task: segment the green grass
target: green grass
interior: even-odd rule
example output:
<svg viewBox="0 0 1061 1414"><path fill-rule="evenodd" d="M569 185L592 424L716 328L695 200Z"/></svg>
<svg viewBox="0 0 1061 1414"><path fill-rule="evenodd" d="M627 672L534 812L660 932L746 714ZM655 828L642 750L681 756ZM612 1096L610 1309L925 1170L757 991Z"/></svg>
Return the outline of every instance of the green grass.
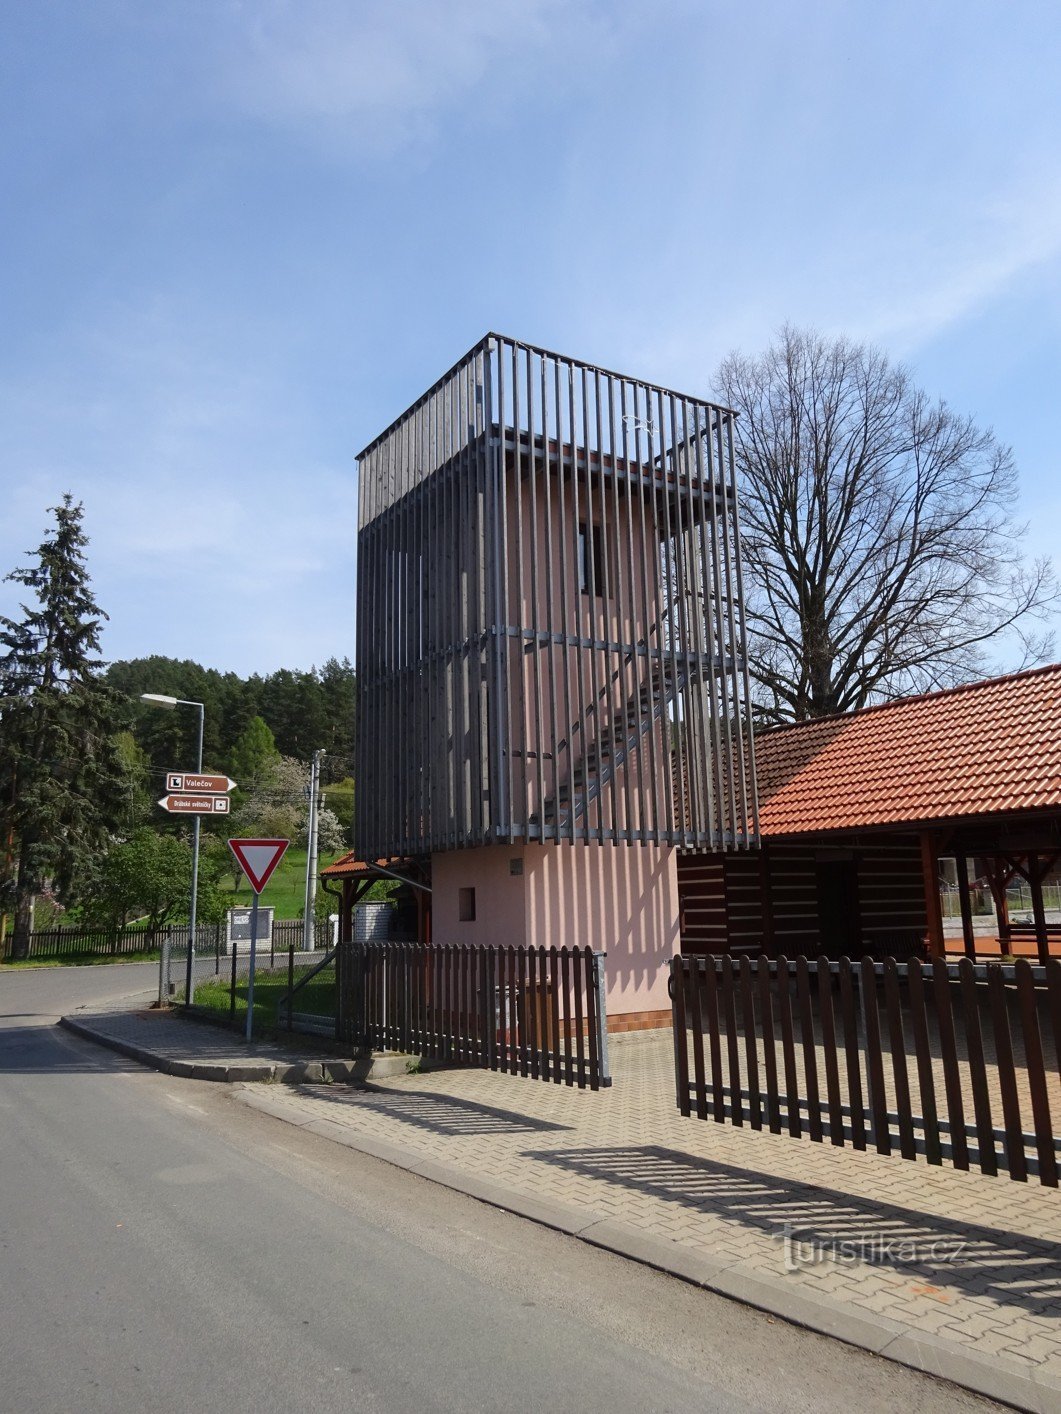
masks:
<svg viewBox="0 0 1061 1414"><path fill-rule="evenodd" d="M261 895L261 905L275 908L274 918L278 921L299 918L304 904L307 849L290 846ZM253 898L249 883L241 877L239 888L234 891L232 874L228 873L221 881L221 891L225 898L225 906L251 905ZM319 856L319 867L322 868L340 858L340 854Z"/></svg>
<svg viewBox="0 0 1061 1414"><path fill-rule="evenodd" d="M253 1033L258 1036L276 1032L276 1007L287 990L287 966L272 973L258 973L255 979ZM295 995L295 1012L327 1016L335 1015L336 995L334 971L330 968L323 971ZM196 983L194 999L195 1006L218 1014L219 1018L227 1022L230 1014L230 983L222 978ZM236 987L236 1020L245 1026L248 986L247 978L239 978Z"/></svg>

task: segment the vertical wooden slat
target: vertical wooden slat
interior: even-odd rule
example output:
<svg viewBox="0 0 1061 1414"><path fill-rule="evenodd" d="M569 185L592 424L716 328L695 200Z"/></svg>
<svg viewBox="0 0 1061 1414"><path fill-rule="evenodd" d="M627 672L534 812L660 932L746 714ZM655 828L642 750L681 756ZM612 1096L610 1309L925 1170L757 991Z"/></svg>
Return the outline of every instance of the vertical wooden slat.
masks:
<svg viewBox="0 0 1061 1414"><path fill-rule="evenodd" d="M818 1002L821 1019L822 1041L826 1079L826 1089L829 1118L830 1142L833 1146L842 1146L844 1142L844 1127L837 1058L837 1043L832 993L832 977L828 958L820 954L816 961Z"/></svg>
<svg viewBox="0 0 1061 1414"><path fill-rule="evenodd" d="M931 1049L928 1032L922 965L918 960L908 963L908 984L911 1020L918 1076L919 1110L923 1122L926 1159L929 1164L938 1166L942 1164L942 1156Z"/></svg>
<svg viewBox="0 0 1061 1414"><path fill-rule="evenodd" d="M992 1175L997 1175L997 1161L982 1039L981 1027L973 964L965 957L958 962L958 969L963 1007L963 1019L979 1152L979 1166L982 1172Z"/></svg>
<svg viewBox="0 0 1061 1414"><path fill-rule="evenodd" d="M726 1116L723 1073L722 1072L716 960L713 956L705 959L704 978L704 1003L708 1028L710 1053L712 1118L717 1122L724 1122Z"/></svg>
<svg viewBox="0 0 1061 1414"><path fill-rule="evenodd" d="M1010 1180L1027 1182L1028 1173L1023 1138L1023 1131L1017 1089L1004 978L1000 967L992 966L988 968L988 990L991 1013L995 1060L1002 1103L1006 1158Z"/></svg>
<svg viewBox="0 0 1061 1414"><path fill-rule="evenodd" d="M543 1019L544 984L539 972L537 951L533 946L528 949L527 964L529 1003L528 1047L529 1051L530 1076L535 1080L541 1077L541 1064L540 1053L544 1047L542 1023Z"/></svg>
<svg viewBox="0 0 1061 1414"><path fill-rule="evenodd" d="M864 956L861 963L862 994L865 1032L867 1078L875 1147L878 1153L891 1154L891 1143L887 1114L875 971L872 959Z"/></svg>
<svg viewBox="0 0 1061 1414"><path fill-rule="evenodd" d="M884 985L897 1113L901 1156L909 1160L915 1159L917 1153L913 1129L911 1101L897 966L894 957L886 957L884 964Z"/></svg>
<svg viewBox="0 0 1061 1414"><path fill-rule="evenodd" d="M753 1129L762 1130L761 1092L759 1086L758 1045L751 963L748 956L740 958L740 986L742 1002L742 1020L744 1025L749 1117L749 1123Z"/></svg>
<svg viewBox="0 0 1061 1414"><path fill-rule="evenodd" d="M802 1127L799 1103L799 1092L796 1068L788 964L787 958L782 954L777 958L777 1007L781 1033L789 1134L793 1137L801 1137Z"/></svg>
<svg viewBox="0 0 1061 1414"><path fill-rule="evenodd" d="M560 987L559 960L555 947L546 954L548 958L551 993L552 1015L552 1058L551 1065L553 1082L561 1084L563 1078L560 1060L560 1006L559 991Z"/></svg>
<svg viewBox="0 0 1061 1414"><path fill-rule="evenodd" d="M1058 1174L1043 1052L1031 965L1022 958L1015 963L1015 975L1024 1051L1033 1117L1040 1183L1045 1186L1058 1187Z"/></svg>
<svg viewBox="0 0 1061 1414"><path fill-rule="evenodd" d="M584 1086L587 1080L584 1031L584 993L591 980L587 971L586 959L582 950L575 946L572 952L572 960L574 999L574 1018L576 1049L576 1073L579 1086Z"/></svg>
<svg viewBox="0 0 1061 1414"><path fill-rule="evenodd" d="M817 1067L817 1060L807 958L801 955L796 960L797 995L799 1008L801 1040L808 1111L808 1129L811 1140L819 1143L823 1140L822 1117Z"/></svg>
<svg viewBox="0 0 1061 1414"><path fill-rule="evenodd" d="M572 1049L570 953L566 944L560 950L562 998L562 1041L563 1049L564 1081L570 1087L573 1083L573 1064Z"/></svg>
<svg viewBox="0 0 1061 1414"><path fill-rule="evenodd" d="M950 981L947 964L943 958L937 956L932 963L934 997L947 1104L947 1118L950 1132L951 1162L955 1168L966 1172L970 1166L967 1137L965 1131L965 1114L953 1014Z"/></svg>
<svg viewBox="0 0 1061 1414"><path fill-rule="evenodd" d="M1053 958L1046 963L1046 973L1051 1026L1054 1049L1054 1060L1059 1076L1061 1076L1061 959Z"/></svg>
<svg viewBox="0 0 1061 1414"><path fill-rule="evenodd" d="M688 1118L691 1113L688 1064L688 1034L689 1020L687 1006L687 982L689 971L695 960L679 955L671 959L672 1018L674 1035L677 1102L679 1113Z"/></svg>
<svg viewBox="0 0 1061 1414"><path fill-rule="evenodd" d="M728 1070L728 1085L730 1097L730 1116L735 1126L742 1127L744 1120L739 1052L739 1042L735 1002L734 959L725 956L721 959L722 975L721 979L722 1005L726 1037Z"/></svg>
<svg viewBox="0 0 1061 1414"><path fill-rule="evenodd" d="M770 983L769 960L764 956L760 956L757 962L763 1041L763 1053L766 1078L766 1090L767 1113L770 1131L779 1135L781 1131L772 995Z"/></svg>
<svg viewBox="0 0 1061 1414"><path fill-rule="evenodd" d="M712 963L711 959L694 957L689 959L687 1006L687 1021L691 1029L692 1040L696 1112L698 1118L705 1120L708 1116L703 1027L704 1023L704 992L703 969Z"/></svg>
<svg viewBox="0 0 1061 1414"><path fill-rule="evenodd" d="M500 946L497 950L497 976L494 1015L489 1019L497 1039L496 1045L499 1070L507 1073L511 1071L509 1051L509 1037L507 1023L507 1008L510 984L509 973L509 949Z"/></svg>
<svg viewBox="0 0 1061 1414"><path fill-rule="evenodd" d="M587 946L583 951L586 994L586 1011L590 1088L595 1091L600 1089L600 1060L598 1052L597 1013L597 992L594 973L594 961L592 949ZM684 1035L681 1042L684 1049ZM672 978L675 970L672 965ZM677 1029L676 1018L674 1024Z"/></svg>
<svg viewBox="0 0 1061 1414"><path fill-rule="evenodd" d="M515 952L518 996L518 1050L520 1075L527 1078L530 1073L530 1049L529 1038L534 999L529 980L527 947L521 945Z"/></svg>

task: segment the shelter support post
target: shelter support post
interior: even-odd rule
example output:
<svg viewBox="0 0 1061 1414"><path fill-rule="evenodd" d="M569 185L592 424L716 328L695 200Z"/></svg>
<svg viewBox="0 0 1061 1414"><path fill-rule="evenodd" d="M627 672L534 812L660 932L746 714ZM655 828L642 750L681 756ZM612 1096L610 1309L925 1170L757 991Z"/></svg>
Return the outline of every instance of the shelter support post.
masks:
<svg viewBox="0 0 1061 1414"><path fill-rule="evenodd" d="M967 854L961 849L956 849L955 854L957 881L964 948L965 956L975 960L976 950L968 872Z"/></svg>
<svg viewBox="0 0 1061 1414"><path fill-rule="evenodd" d="M985 866L995 908L1000 952L1004 955L1010 951L1011 936L1008 911L1007 888L1016 871L1000 856L985 858Z"/></svg>
<svg viewBox="0 0 1061 1414"><path fill-rule="evenodd" d="M924 896L927 926L926 939L930 956L943 957L945 950L939 880L938 857L938 839L934 832L923 831L920 838Z"/></svg>
<svg viewBox="0 0 1061 1414"><path fill-rule="evenodd" d="M1037 950L1039 963L1045 966L1050 960L1049 936L1043 894L1043 882L1056 863L1058 857L1057 852L1044 855L1029 855L1027 875L1030 888L1035 929Z"/></svg>

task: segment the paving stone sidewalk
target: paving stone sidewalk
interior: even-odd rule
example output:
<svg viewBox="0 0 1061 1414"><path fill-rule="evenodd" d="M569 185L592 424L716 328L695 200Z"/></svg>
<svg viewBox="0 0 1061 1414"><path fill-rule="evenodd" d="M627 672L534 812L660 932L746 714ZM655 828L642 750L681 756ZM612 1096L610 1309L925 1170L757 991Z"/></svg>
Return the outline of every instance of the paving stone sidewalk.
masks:
<svg viewBox="0 0 1061 1414"><path fill-rule="evenodd" d="M184 1077L230 1082L349 1082L363 1077L369 1072L369 1063L334 1053L326 1043L295 1036L290 1042L244 1041L236 1031L184 1016L177 1010L151 1008L151 993L126 997L106 1007L83 1008L62 1018L63 1027L162 1071ZM371 1071L375 1077L386 1069L377 1060ZM390 1068L404 1070L404 1063L395 1058Z"/></svg>
<svg viewBox="0 0 1061 1414"><path fill-rule="evenodd" d="M321 1133L393 1146L426 1161L506 1189L591 1213L753 1277L772 1290L915 1336L949 1378L961 1378L954 1355L1019 1378L997 1395L1029 1408L1061 1409L1061 1201L1056 1190L849 1150L682 1117L675 1108L672 1041L667 1031L611 1038L615 1087L597 1094L483 1071L453 1070L375 1080L370 1088L301 1087L270 1094L264 1109ZM1037 1388L1013 1395L1022 1375Z"/></svg>
<svg viewBox="0 0 1061 1414"><path fill-rule="evenodd" d="M246 1045L230 1031L148 1008L143 996L63 1019L72 1029L169 1073L221 1080L286 1080L288 1084L241 1085L238 1097L280 1118L683 1276L1023 1408L1051 1412L1061 1408L1061 1198L1055 1190L680 1117L675 1106L671 1033L641 1033L609 1038L615 1086L597 1093L487 1072L456 1069L407 1075L404 1057L387 1057L397 1074L373 1070L370 1086L292 1082L347 1078L350 1062L311 1042Z"/></svg>

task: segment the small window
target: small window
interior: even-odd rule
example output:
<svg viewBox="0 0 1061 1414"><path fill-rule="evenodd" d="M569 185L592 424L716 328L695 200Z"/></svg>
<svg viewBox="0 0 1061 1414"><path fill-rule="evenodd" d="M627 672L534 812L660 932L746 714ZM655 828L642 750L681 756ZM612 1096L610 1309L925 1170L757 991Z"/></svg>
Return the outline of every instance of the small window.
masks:
<svg viewBox="0 0 1061 1414"><path fill-rule="evenodd" d="M602 528L599 524L580 523L578 541L578 562L579 588L581 592L603 598L605 591L605 564Z"/></svg>
<svg viewBox="0 0 1061 1414"><path fill-rule="evenodd" d="M474 921L476 917L475 887L463 887L458 890L459 921Z"/></svg>

